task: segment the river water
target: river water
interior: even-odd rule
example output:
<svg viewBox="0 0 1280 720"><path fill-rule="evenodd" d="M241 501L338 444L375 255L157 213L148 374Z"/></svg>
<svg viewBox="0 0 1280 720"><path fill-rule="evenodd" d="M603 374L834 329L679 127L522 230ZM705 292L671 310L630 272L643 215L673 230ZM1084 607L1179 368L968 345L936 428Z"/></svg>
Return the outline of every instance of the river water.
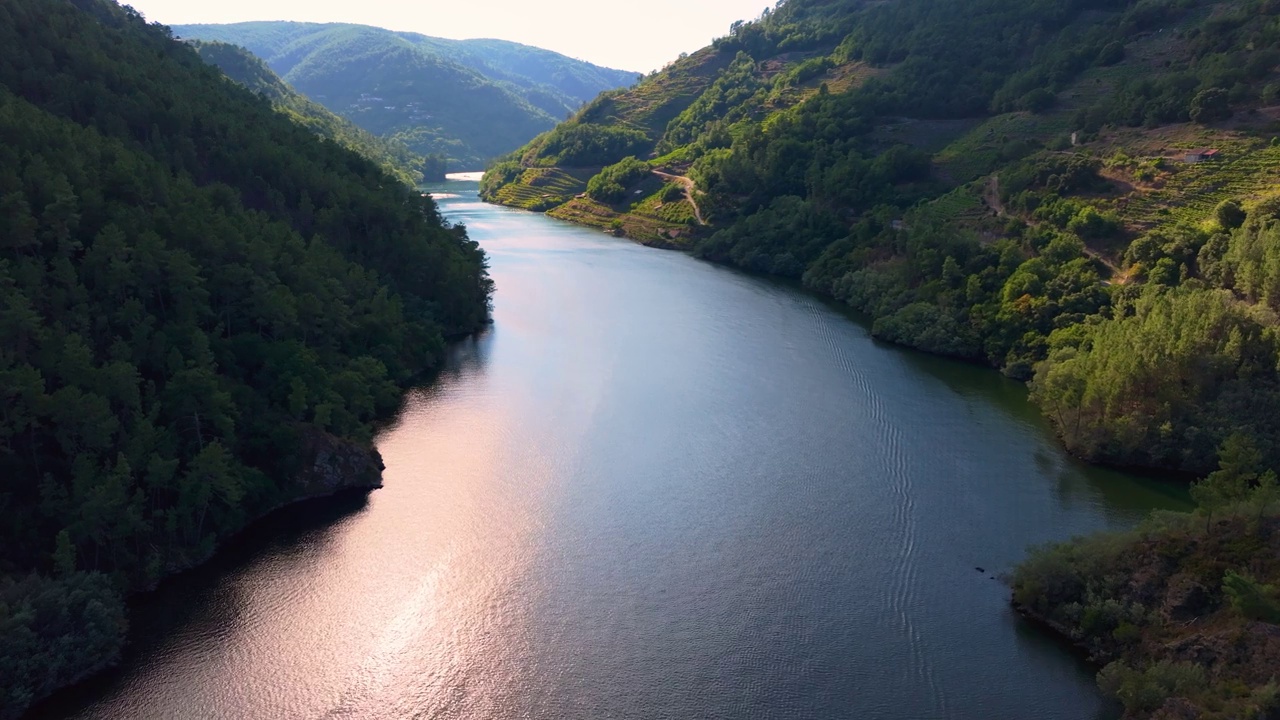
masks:
<svg viewBox="0 0 1280 720"><path fill-rule="evenodd" d="M1018 385L986 370L883 346L836 309L792 288L535 215L479 203L474 181L440 185L442 209L488 249L498 288L493 329L455 347L448 369L431 387L407 395L401 415L377 440L386 463L385 488L363 497L298 508L269 521L206 568L169 582L134 612L134 646L121 670L57 698L46 714L80 718L379 718L537 719L850 718L1107 718L1119 715L1095 690L1090 667L1010 612L1007 589L999 580L1033 544L1136 523L1152 507L1178 507L1178 493L1151 481L1080 465L1063 454Z"/></svg>

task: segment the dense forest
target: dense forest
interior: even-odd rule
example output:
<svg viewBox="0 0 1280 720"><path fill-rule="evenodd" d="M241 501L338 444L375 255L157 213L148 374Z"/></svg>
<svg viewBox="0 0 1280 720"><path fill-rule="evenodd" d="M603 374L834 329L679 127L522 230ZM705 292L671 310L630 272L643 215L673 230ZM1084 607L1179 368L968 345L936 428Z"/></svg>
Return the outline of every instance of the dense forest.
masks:
<svg viewBox="0 0 1280 720"><path fill-rule="evenodd" d="M1280 202L1273 200L1280 125L1280 4L1270 0L898 0L894 2L786 0L754 22L738 23L712 46L674 62L630 89L603 94L568 121L492 166L481 190L487 200L539 210L758 272L793 278L872 317L877 338L993 366L1032 385L1033 395L1073 453L1093 461L1203 474L1213 470L1218 446L1237 430L1250 436L1271 465L1280 467L1280 290L1276 236ZM691 180L699 213L645 169Z"/></svg>
<svg viewBox="0 0 1280 720"><path fill-rule="evenodd" d="M304 497L378 484L382 464L370 444L372 420L396 408L401 388L438 365L446 338L474 331L487 322L490 285L483 253L461 228L443 222L433 202L367 160L277 113L268 99L236 86L163 28L108 0L6 0L0 7L0 340L0 661L0 717L13 717L57 687L85 677L119 658L125 631L123 596L208 557L220 541L271 509Z"/></svg>
<svg viewBox="0 0 1280 720"><path fill-rule="evenodd" d="M420 156L399 142L378 137L305 97L287 84L262 61L244 48L223 42L194 40L189 43L206 62L219 68L229 79L270 100L275 107L296 123L311 128L317 135L331 140L377 163L386 171L408 184L418 185L427 182L436 182L445 180L447 162L443 156Z"/></svg>
<svg viewBox="0 0 1280 720"><path fill-rule="evenodd" d="M477 170L493 157L508 153L568 116L600 92L633 84L638 74L600 67L546 50L498 40L450 40L359 25L280 22L253 22L227 25L174 26L174 33L184 38L230 43L249 49L287 82L310 98L375 135L403 144L420 155L446 157L450 172Z"/></svg>

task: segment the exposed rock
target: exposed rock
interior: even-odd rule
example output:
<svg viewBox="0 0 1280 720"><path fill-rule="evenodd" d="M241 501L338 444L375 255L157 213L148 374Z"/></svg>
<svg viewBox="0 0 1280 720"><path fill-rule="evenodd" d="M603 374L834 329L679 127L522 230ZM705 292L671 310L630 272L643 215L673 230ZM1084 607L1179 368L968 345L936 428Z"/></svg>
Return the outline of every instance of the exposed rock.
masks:
<svg viewBox="0 0 1280 720"><path fill-rule="evenodd" d="M1280 626L1252 620L1242 626L1229 627L1216 632L1192 635L1168 646L1169 653L1176 661L1193 662L1206 667L1212 675L1224 668L1229 668L1244 681L1251 684L1265 684L1276 676L1276 668L1280 668Z"/></svg>
<svg viewBox="0 0 1280 720"><path fill-rule="evenodd" d="M1214 605L1212 594L1204 585L1188 575L1180 574L1170 579L1161 609L1167 619L1174 622L1188 622L1211 611Z"/></svg>
<svg viewBox="0 0 1280 720"><path fill-rule="evenodd" d="M327 496L348 489L373 489L382 487L382 471L385 467L381 457L375 448L339 438L324 432L309 429L304 439L301 466L296 479L298 487L297 500Z"/></svg>
<svg viewBox="0 0 1280 720"><path fill-rule="evenodd" d="M1190 662L1208 668L1212 668L1223 659L1222 654L1222 644L1213 637L1199 634L1195 634L1184 638L1168 646L1169 654L1176 660L1182 662Z"/></svg>
<svg viewBox="0 0 1280 720"><path fill-rule="evenodd" d="M1152 720L1196 720L1202 716L1201 712L1194 704L1183 698L1168 698L1162 707L1151 715Z"/></svg>

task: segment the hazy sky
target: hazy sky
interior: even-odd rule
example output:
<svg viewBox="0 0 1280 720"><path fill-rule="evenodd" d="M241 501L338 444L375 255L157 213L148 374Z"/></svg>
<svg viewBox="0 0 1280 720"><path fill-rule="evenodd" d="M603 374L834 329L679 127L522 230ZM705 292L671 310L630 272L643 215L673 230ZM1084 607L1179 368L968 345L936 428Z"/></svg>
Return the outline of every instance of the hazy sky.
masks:
<svg viewBox="0 0 1280 720"><path fill-rule="evenodd" d="M499 38L550 49L569 56L620 69L647 71L660 67L683 51L691 52L708 44L714 38L726 34L732 21L753 18L775 3L764 0L631 0L425 0L122 0L152 20L170 25L193 23L227 23L254 20L283 20L357 23L448 38Z"/></svg>

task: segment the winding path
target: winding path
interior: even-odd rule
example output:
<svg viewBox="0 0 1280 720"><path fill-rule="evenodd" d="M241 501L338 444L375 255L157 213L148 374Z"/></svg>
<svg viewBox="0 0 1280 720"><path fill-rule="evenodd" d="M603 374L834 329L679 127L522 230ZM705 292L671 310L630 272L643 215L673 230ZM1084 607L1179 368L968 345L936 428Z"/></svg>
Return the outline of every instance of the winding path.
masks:
<svg viewBox="0 0 1280 720"><path fill-rule="evenodd" d="M1129 279L1127 273L1102 254L1085 245L1084 254L1105 267L1112 273L1113 278L1104 280L1104 284L1126 284ZM999 175L992 175L989 179L983 193L983 199L987 206L997 213L999 217L1007 216L1006 209L1000 197Z"/></svg>
<svg viewBox="0 0 1280 720"><path fill-rule="evenodd" d="M693 208L696 219L699 225L705 226L707 224L703 218L699 207L694 197L694 193L695 185L693 180L687 177L675 175L657 170L652 170L653 174L662 178L676 182L682 185L684 189L685 195Z"/></svg>

